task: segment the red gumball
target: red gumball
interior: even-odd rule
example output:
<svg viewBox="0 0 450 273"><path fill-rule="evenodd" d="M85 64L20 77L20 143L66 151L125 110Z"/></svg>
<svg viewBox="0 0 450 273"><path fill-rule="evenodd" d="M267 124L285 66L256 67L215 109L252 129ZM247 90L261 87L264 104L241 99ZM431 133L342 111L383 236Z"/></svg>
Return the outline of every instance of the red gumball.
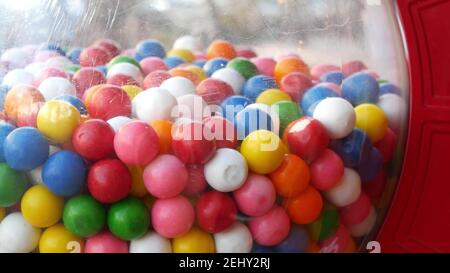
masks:
<svg viewBox="0 0 450 273"><path fill-rule="evenodd" d="M116 74L109 78L108 77L107 83L109 84L118 85L116 86L131 85L139 86L141 85L137 80L132 77L128 75L122 74Z"/></svg>
<svg viewBox="0 0 450 273"><path fill-rule="evenodd" d="M120 54L121 50L120 45L115 41L108 39L101 39L97 41L93 44L93 45L101 48L108 52L111 57L114 57Z"/></svg>
<svg viewBox="0 0 450 273"><path fill-rule="evenodd" d="M329 141L329 137L326 130L320 122L312 118L308 117L303 117L291 123L285 131L285 135L283 138L288 145L291 152L299 156L307 162L311 162L315 159L325 150L328 145Z"/></svg>
<svg viewBox="0 0 450 273"><path fill-rule="evenodd" d="M106 83L106 79L102 72L94 68L88 67L84 68L82 68L76 72L73 76L72 81L76 88L78 97L81 98L83 97L85 91L92 87L97 85Z"/></svg>
<svg viewBox="0 0 450 273"><path fill-rule="evenodd" d="M212 134L212 136L215 140L217 148L227 148L236 149L238 145L237 133L236 129L232 123L228 120L220 116L207 117L203 122L204 126L210 130Z"/></svg>
<svg viewBox="0 0 450 273"><path fill-rule="evenodd" d="M40 84L46 79L50 77L59 77L69 79L69 75L66 73L58 69L54 68L46 68L39 72L36 76L33 83L35 85L33 86L39 87Z"/></svg>
<svg viewBox="0 0 450 273"><path fill-rule="evenodd" d="M171 76L167 71L160 70L156 70L147 75L144 79L143 84L144 89L150 89L148 88L158 87L166 80L172 77Z"/></svg>
<svg viewBox="0 0 450 273"><path fill-rule="evenodd" d="M237 57L241 57L249 59L257 57L257 54L251 49L245 48L243 49L238 49L237 52Z"/></svg>
<svg viewBox="0 0 450 273"><path fill-rule="evenodd" d="M160 70L161 71L167 71L168 69L167 65L165 64L163 60L157 57L146 57L148 58L144 58L140 63L140 65L145 76L146 75L147 75L154 71Z"/></svg>
<svg viewBox="0 0 450 273"><path fill-rule="evenodd" d="M99 119L108 120L114 117L119 116L131 116L131 102L129 97L126 92L119 87L113 86L106 86L101 88L96 92L92 96L87 106L90 117Z"/></svg>
<svg viewBox="0 0 450 273"><path fill-rule="evenodd" d="M362 192L359 198L354 202L344 207L339 209L340 218L342 223L347 226L355 225L361 223L369 215L371 207L370 201L366 194Z"/></svg>
<svg viewBox="0 0 450 273"><path fill-rule="evenodd" d="M204 174L204 166L202 165L189 165L187 166L188 174L188 182L186 187L183 192L185 195L190 196L194 196L203 192L207 187L207 183Z"/></svg>
<svg viewBox="0 0 450 273"><path fill-rule="evenodd" d="M102 120L98 119L90 119L79 125L75 131L72 137L72 143L74 148L76 152L85 158L92 161L96 161L104 158L113 153L114 149L114 145L113 145L115 133L112 127L106 122Z"/></svg>
<svg viewBox="0 0 450 273"><path fill-rule="evenodd" d="M334 152L328 149L326 149L323 153L310 164L311 182L314 187L319 190L324 191L328 190L332 188L338 183L339 183L344 173L344 165L342 159Z"/></svg>
<svg viewBox="0 0 450 273"><path fill-rule="evenodd" d="M202 125L202 123L196 122L191 122L189 123L185 123L174 125L174 129L172 131L173 138L172 143L172 148L175 155L182 161L187 164L204 164L213 156L216 149L215 139L211 138L207 138L206 136L211 136L210 130Z"/></svg>
<svg viewBox="0 0 450 273"><path fill-rule="evenodd" d="M196 206L197 218L198 225L207 232L214 233L220 232L226 229L231 226L234 222L236 218L237 213L237 209L235 204L232 198L227 195L227 194L215 191L211 191L202 195L198 201Z"/></svg>
<svg viewBox="0 0 450 273"><path fill-rule="evenodd" d="M197 86L196 91L197 89L197 94L201 96L208 104L212 104L219 105L223 102L224 99L230 96L235 95L233 89L230 85L223 81L216 79L209 78L204 80Z"/></svg>
<svg viewBox="0 0 450 273"><path fill-rule="evenodd" d="M397 143L397 136L392 129L388 128L384 137L374 145L382 155L384 163L388 162L392 159Z"/></svg>
<svg viewBox="0 0 450 273"><path fill-rule="evenodd" d="M370 198L374 201L377 201L382 195L386 186L387 180L387 176L386 172L382 169L373 181L368 181L362 184L363 190L367 195Z"/></svg>
<svg viewBox="0 0 450 273"><path fill-rule="evenodd" d="M294 101L298 103L302 98L304 93L313 86L311 79L306 75L300 72L292 72L283 77L280 83L281 90L287 93L292 99Z"/></svg>
<svg viewBox="0 0 450 273"><path fill-rule="evenodd" d="M128 196L132 186L132 178L126 166L120 161L116 159L107 159L99 161L93 165L91 167L88 174L88 189L92 196L97 200L103 203L114 203Z"/></svg>
<svg viewBox="0 0 450 273"><path fill-rule="evenodd" d="M93 67L107 64L110 60L111 56L108 51L107 51L103 48L98 46L95 46L86 48L81 52L80 57L80 65L83 67Z"/></svg>

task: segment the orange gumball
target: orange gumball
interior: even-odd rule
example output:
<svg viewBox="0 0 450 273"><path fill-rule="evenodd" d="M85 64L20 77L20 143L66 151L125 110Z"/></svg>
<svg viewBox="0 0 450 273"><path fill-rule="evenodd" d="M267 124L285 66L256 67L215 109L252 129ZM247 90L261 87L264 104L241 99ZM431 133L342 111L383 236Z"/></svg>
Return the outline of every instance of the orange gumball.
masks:
<svg viewBox="0 0 450 273"><path fill-rule="evenodd" d="M287 199L285 202L285 207L288 214L292 221L297 224L308 224L313 222L319 217L322 210L323 205L323 201L321 195L316 189L311 186L309 186L303 193L293 198Z"/></svg>
<svg viewBox="0 0 450 273"><path fill-rule="evenodd" d="M170 70L169 73L172 77L177 77L175 76L183 77L189 79L196 87L200 82L201 81L198 75L194 72L182 67L177 67Z"/></svg>
<svg viewBox="0 0 450 273"><path fill-rule="evenodd" d="M165 120L157 120L150 123L151 126L155 131L159 138L160 150L160 154L168 154L172 153L172 122Z"/></svg>
<svg viewBox="0 0 450 273"><path fill-rule="evenodd" d="M4 101L4 110L9 120L10 120L18 126L31 126L36 127L36 117L45 100L39 90L32 86L28 85L17 85L10 90L7 94Z"/></svg>
<svg viewBox="0 0 450 273"><path fill-rule="evenodd" d="M222 40L216 40L210 44L207 50L207 59L210 59L219 57L224 58L230 60L236 58L237 54L235 49L233 45L230 43L226 41Z"/></svg>
<svg viewBox="0 0 450 273"><path fill-rule="evenodd" d="M283 159L282 163L275 171L270 174L270 177L278 194L286 198L293 197L297 196L303 192L308 188L310 180L310 171L308 166L304 160L297 156L292 154L286 154Z"/></svg>
<svg viewBox="0 0 450 273"><path fill-rule="evenodd" d="M298 58L294 57L287 57L289 58L284 58L277 62L277 63L274 70L274 75L277 82L280 82L284 76L293 72L300 72L306 75L310 75L310 73L308 65L302 60Z"/></svg>

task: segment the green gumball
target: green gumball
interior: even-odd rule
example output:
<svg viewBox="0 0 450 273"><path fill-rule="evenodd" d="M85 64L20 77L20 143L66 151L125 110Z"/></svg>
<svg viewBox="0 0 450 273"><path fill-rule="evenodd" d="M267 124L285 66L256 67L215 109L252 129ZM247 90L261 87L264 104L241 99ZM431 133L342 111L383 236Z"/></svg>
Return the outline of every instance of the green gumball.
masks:
<svg viewBox="0 0 450 273"><path fill-rule="evenodd" d="M149 212L147 208L143 202L138 199L130 197L113 204L109 209L107 218L109 230L116 236L124 240L133 240L138 238L144 235L148 230L150 221L149 216Z"/></svg>
<svg viewBox="0 0 450 273"><path fill-rule="evenodd" d="M28 184L26 178L26 176L22 173L12 169L8 165L4 163L0 163L0 207L8 207L13 205L20 201L22 196L26 190Z"/></svg>
<svg viewBox="0 0 450 273"><path fill-rule="evenodd" d="M102 204L97 201L89 195L85 194L84 195L80 195L70 198L66 203L64 207L63 214L63 222L66 228L71 232L76 235L83 237L88 237L94 235L100 231L104 227L106 215L106 212Z"/></svg>
<svg viewBox="0 0 450 273"><path fill-rule="evenodd" d="M279 117L280 123L280 135L283 135L284 131L289 124L294 121L302 117L302 111L298 104L294 102L290 101L280 101L272 105L272 109L277 112Z"/></svg>
<svg viewBox="0 0 450 273"><path fill-rule="evenodd" d="M246 80L258 74L258 71L256 66L249 60L245 58L238 57L228 62L227 67L232 69L236 71L243 76Z"/></svg>

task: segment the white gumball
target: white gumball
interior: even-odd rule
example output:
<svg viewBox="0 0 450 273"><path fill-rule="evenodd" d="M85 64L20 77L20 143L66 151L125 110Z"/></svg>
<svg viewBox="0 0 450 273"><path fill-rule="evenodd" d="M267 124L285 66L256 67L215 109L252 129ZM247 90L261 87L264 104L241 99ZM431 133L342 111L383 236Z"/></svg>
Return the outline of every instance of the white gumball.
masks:
<svg viewBox="0 0 450 273"><path fill-rule="evenodd" d="M117 133L120 128L124 125L132 121L134 121L133 120L127 117L123 116L117 116L115 117L110 119L106 122L113 128L113 130Z"/></svg>
<svg viewBox="0 0 450 273"><path fill-rule="evenodd" d="M166 90L161 88L151 88L147 90L142 92L141 92L133 99L132 104L136 117L141 120L147 122L151 122L157 120L170 120L172 119L171 115L174 108L176 107L177 103L176 99Z"/></svg>
<svg viewBox="0 0 450 273"><path fill-rule="evenodd" d="M20 84L32 85L34 80L34 76L30 73L23 69L14 69L7 73L3 79L2 84L10 88Z"/></svg>
<svg viewBox="0 0 450 273"><path fill-rule="evenodd" d="M216 190L222 192L230 192L236 190L242 186L247 178L248 168L245 158L237 151L233 149L224 148L217 150L213 158L205 164L204 169L205 178L209 185Z"/></svg>
<svg viewBox="0 0 450 273"><path fill-rule="evenodd" d="M353 237L361 237L366 235L370 233L372 230L376 222L377 217L376 212L373 206L371 206L370 212L368 216L361 223L351 226L348 228L350 233Z"/></svg>
<svg viewBox="0 0 450 273"><path fill-rule="evenodd" d="M0 224L0 247L4 252L9 253L28 253L32 251L37 247L41 233L41 229L34 227L28 223L20 212L16 212L10 214L4 218Z"/></svg>
<svg viewBox="0 0 450 273"><path fill-rule="evenodd" d="M395 94L386 94L379 97L378 106L383 110L387 117L389 123L389 127L395 130L401 128L405 119L407 111L407 106L404 100L399 96Z"/></svg>
<svg viewBox="0 0 450 273"><path fill-rule="evenodd" d="M25 67L25 71L29 72L30 73L35 77L42 71L47 68L46 64L43 62L33 62Z"/></svg>
<svg viewBox="0 0 450 273"><path fill-rule="evenodd" d="M191 94L195 94L196 92L194 84L189 79L182 77L171 77L163 82L160 87L167 90L176 98L186 95Z"/></svg>
<svg viewBox="0 0 450 273"><path fill-rule="evenodd" d="M201 48L199 40L195 37L190 35L186 35L181 37L180 37L174 42L173 47L175 49L187 49L193 52L195 51L199 51Z"/></svg>
<svg viewBox="0 0 450 273"><path fill-rule="evenodd" d="M240 73L233 69L229 68L223 68L214 72L211 77L212 78L224 81L225 82L231 86L233 90L236 95L241 94L242 90L243 87L245 83L245 79Z"/></svg>
<svg viewBox="0 0 450 273"><path fill-rule="evenodd" d="M134 65L129 63L123 62L124 63L119 63L114 65L109 69L107 74L107 78L110 78L114 76L114 75L121 74L129 76L138 81L140 81L142 77L142 74L140 70Z"/></svg>
<svg viewBox="0 0 450 273"><path fill-rule="evenodd" d="M169 239L163 237L157 233L151 231L139 238L130 242L130 250L129 248L130 253L172 253L171 243Z"/></svg>
<svg viewBox="0 0 450 273"><path fill-rule="evenodd" d="M209 114L204 110L208 105L201 96L193 94L190 94L178 97L177 98L177 106L172 114L172 117L177 118L188 118L192 120L198 121L202 121L206 114Z"/></svg>
<svg viewBox="0 0 450 273"><path fill-rule="evenodd" d="M67 94L68 95L76 95L76 89L75 87L68 79L60 77L50 77L41 82L41 83L38 88L41 93L44 97L46 101L50 100L58 96Z"/></svg>
<svg viewBox="0 0 450 273"><path fill-rule="evenodd" d="M9 63L15 68L22 68L26 66L31 60L30 55L24 50L20 48L13 48L6 50L1 56L1 61L5 61Z"/></svg>
<svg viewBox="0 0 450 273"><path fill-rule="evenodd" d="M235 222L231 227L223 231L214 234L215 248L217 253L250 253L252 248L253 240L251 233L247 227L247 226L239 222Z"/></svg>
<svg viewBox="0 0 450 273"><path fill-rule="evenodd" d="M355 126L356 117L354 109L351 103L346 100L342 98L327 98L318 103L315 109L313 114L313 118L319 121L326 129L330 138L335 139L339 139L343 138L347 136L351 133Z"/></svg>
<svg viewBox="0 0 450 273"><path fill-rule="evenodd" d="M338 207L343 207L348 205L352 203L357 200L360 195L361 191L361 180L359 174L351 168L345 168L343 176L340 181L336 186L329 190L324 193L329 202Z"/></svg>

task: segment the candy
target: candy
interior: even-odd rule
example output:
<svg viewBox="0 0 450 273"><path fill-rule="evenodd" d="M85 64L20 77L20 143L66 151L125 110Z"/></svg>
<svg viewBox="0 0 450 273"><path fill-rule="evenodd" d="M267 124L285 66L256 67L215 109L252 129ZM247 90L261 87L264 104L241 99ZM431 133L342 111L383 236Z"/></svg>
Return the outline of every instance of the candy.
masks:
<svg viewBox="0 0 450 273"><path fill-rule="evenodd" d="M182 58L185 62L190 63L191 63L195 60L195 56L194 55L189 49L181 48L175 48L166 53L168 57L178 57Z"/></svg>
<svg viewBox="0 0 450 273"><path fill-rule="evenodd" d="M267 130L271 131L274 127L274 121L272 121L272 118L269 113L260 109L253 104L248 106L244 109L236 114L234 121L237 131L238 139L242 140L252 133L258 130Z"/></svg>
<svg viewBox="0 0 450 273"><path fill-rule="evenodd" d="M59 77L67 79L69 79L69 75L66 73L60 70L53 68L46 68L42 70L37 74L35 75L34 84L34 86L38 86L46 79L52 77Z"/></svg>
<svg viewBox="0 0 450 273"><path fill-rule="evenodd" d="M357 237L361 237L368 234L373 228L376 222L377 216L375 209L372 206L369 215L360 223L349 227L349 231L352 236Z"/></svg>
<svg viewBox="0 0 450 273"><path fill-rule="evenodd" d="M352 105L347 101L341 98L327 98L318 103L314 111L313 117L320 122L326 128L327 132L331 139L340 139L349 135L352 131L355 125L356 116Z"/></svg>
<svg viewBox="0 0 450 273"><path fill-rule="evenodd" d="M179 237L173 239L172 248L174 253L214 253L215 249L214 239L211 235L204 231L196 227L194 227L188 232Z"/></svg>
<svg viewBox="0 0 450 273"><path fill-rule="evenodd" d="M241 94L243 88L245 83L245 78L236 71L234 69L228 68L223 68L214 72L211 76L212 79L220 80L226 83L230 86L231 86L233 90L235 95Z"/></svg>
<svg viewBox="0 0 450 273"><path fill-rule="evenodd" d="M238 72L247 80L252 77L257 75L257 67L249 60L245 58L240 57L232 59L228 62L226 67L229 68L236 70Z"/></svg>
<svg viewBox="0 0 450 273"><path fill-rule="evenodd" d="M88 115L87 110L84 104L80 99L75 96L71 95L61 95L54 98L56 100L64 101L69 103L75 107L77 108L81 115Z"/></svg>
<svg viewBox="0 0 450 273"><path fill-rule="evenodd" d="M107 120L117 116L131 116L131 102L128 96L123 89L119 87L111 86L105 86L97 90L92 96L90 100L86 105L89 113L92 118L97 118Z"/></svg>
<svg viewBox="0 0 450 273"><path fill-rule="evenodd" d="M376 80L368 74L364 72L360 72L352 75L344 80L342 84L342 96L351 103L356 106L361 104L368 103L376 103L378 99L379 93L379 86Z"/></svg>
<svg viewBox="0 0 450 273"><path fill-rule="evenodd" d="M98 233L103 227L105 223L106 213L104 208L102 205L89 195L84 194L82 195L76 196L69 199L64 206L63 213L63 222L66 229L75 235L83 237L90 237Z"/></svg>
<svg viewBox="0 0 450 273"><path fill-rule="evenodd" d="M371 104L361 104L355 108L356 118L356 127L364 131L368 135L372 142L376 142L382 139L386 133L388 124L388 120L386 114L380 108L375 105Z"/></svg>
<svg viewBox="0 0 450 273"><path fill-rule="evenodd" d="M252 104L252 101L246 97L237 95L235 95L227 98L221 103L222 113L223 116L227 119L232 122L234 122L236 114L241 111L249 105Z"/></svg>
<svg viewBox="0 0 450 273"><path fill-rule="evenodd" d="M404 100L399 96L395 94L387 94L380 96L377 106L382 109L386 116L388 120L389 127L393 129L394 131L398 131L402 126L404 124L407 113L407 106Z"/></svg>
<svg viewBox="0 0 450 273"><path fill-rule="evenodd" d="M150 123L151 127L156 131L154 132L158 135L159 143L159 153L162 154L168 154L172 152L172 126L173 126L172 122L165 120L156 120Z"/></svg>
<svg viewBox="0 0 450 273"><path fill-rule="evenodd" d="M129 253L129 247L127 241L122 240L116 237L108 231L103 231L91 237L86 240L84 253Z"/></svg>
<svg viewBox="0 0 450 273"><path fill-rule="evenodd" d="M161 88L152 88L145 91L139 93L133 100L133 108L135 112L137 118L146 122L151 122L155 120L171 120L171 110L175 107L177 103L175 97L166 90Z"/></svg>
<svg viewBox="0 0 450 273"><path fill-rule="evenodd" d="M204 169L203 165L189 165L187 166L188 174L188 182L186 187L183 192L185 195L189 196L193 196L197 194L201 193L206 189L207 185L207 183L204 174Z"/></svg>
<svg viewBox="0 0 450 273"><path fill-rule="evenodd" d="M194 214L194 209L189 201L184 196L179 196L171 198L155 200L151 212L151 219L152 225L155 231L162 236L168 238L173 238L181 236L187 233L191 228L194 222L195 215Z"/></svg>
<svg viewBox="0 0 450 273"><path fill-rule="evenodd" d="M361 193L358 199L348 205L344 207L339 209L339 213L341 221L344 225L349 226L355 225L361 223L365 219L366 219L370 212L371 208L371 204L369 198L363 193Z"/></svg>
<svg viewBox="0 0 450 273"><path fill-rule="evenodd" d="M341 85L345 77L343 73L339 71L333 71L325 74L319 79L323 82L324 82L335 83L333 84Z"/></svg>
<svg viewBox="0 0 450 273"><path fill-rule="evenodd" d="M155 40L150 39L142 41L141 42L137 44L136 49L135 47L136 52L135 56L136 60L140 61L145 58L148 57L156 57L163 58L167 55L166 54L164 47L157 41Z"/></svg>
<svg viewBox="0 0 450 273"><path fill-rule="evenodd" d="M319 102L327 98L335 97L339 96L337 92L328 86L322 85L317 85L313 87L306 91L301 99L300 104L302 109L307 115L312 116L315 108Z"/></svg>
<svg viewBox="0 0 450 273"><path fill-rule="evenodd" d="M397 136L389 127L384 137L374 145L378 150L381 154L383 158L383 162L386 163L390 161L393 157L397 144Z"/></svg>
<svg viewBox="0 0 450 273"><path fill-rule="evenodd" d="M111 154L114 150L113 144L115 135L114 131L108 123L102 120L98 119L91 119L79 125L73 134L72 139L72 143L74 148L77 153L89 160L96 161L104 158Z"/></svg>
<svg viewBox="0 0 450 273"><path fill-rule="evenodd" d="M77 91L77 96L81 98L86 90L93 86L106 83L106 79L104 75L98 70L94 68L86 67L87 68L82 68L75 73L72 78L72 81Z"/></svg>
<svg viewBox="0 0 450 273"><path fill-rule="evenodd" d="M67 53L67 57L75 64L79 64L81 52L82 52L83 48L77 47L73 47L75 48L71 48Z"/></svg>
<svg viewBox="0 0 450 273"><path fill-rule="evenodd" d="M176 56L170 56L165 58L164 59L164 64L169 68L167 69L172 69L177 67L185 63L185 60L183 58Z"/></svg>
<svg viewBox="0 0 450 273"><path fill-rule="evenodd" d="M176 49L187 49L191 51L195 51L200 49L200 44L199 40L195 37L190 35L185 35L176 39L173 45L173 48Z"/></svg>
<svg viewBox="0 0 450 273"><path fill-rule="evenodd" d="M110 60L111 61L107 64L107 68L109 69L113 67L114 65L122 63L128 63L132 64L138 68L140 69L140 65L138 61L135 59L129 56L121 55L119 55Z"/></svg>
<svg viewBox="0 0 450 273"><path fill-rule="evenodd" d="M123 63L118 63L112 66L108 69L107 77L108 79L116 75L124 75L129 76L138 81L142 78L142 75L140 69L134 65L130 63L126 62L121 62Z"/></svg>
<svg viewBox="0 0 450 273"><path fill-rule="evenodd" d="M41 234L41 229L34 227L26 221L20 212L15 212L6 216L2 221L0 225L0 248L1 252L8 253L26 253L30 252L35 249L38 245Z"/></svg>
<svg viewBox="0 0 450 273"><path fill-rule="evenodd" d="M228 60L234 59L237 55L236 51L233 45L230 43L226 41L222 40L216 40L210 44L207 50L207 59L210 59L220 57L224 58Z"/></svg>
<svg viewBox="0 0 450 273"><path fill-rule="evenodd" d="M330 72L338 71L342 70L339 67L331 64L319 64L311 68L311 72L310 70L312 77L316 80L318 80L322 78L322 76Z"/></svg>
<svg viewBox="0 0 450 273"><path fill-rule="evenodd" d="M381 169L382 169L383 165L383 157L381 153L379 152L377 148L373 147L369 154L365 160L361 162L362 163L358 166L357 171L358 172L363 183L365 182L374 180Z"/></svg>
<svg viewBox="0 0 450 273"><path fill-rule="evenodd" d="M173 77L166 80L161 84L160 88L167 90L172 95L176 98L177 98L184 95L191 94L195 94L196 90L195 91L195 87L191 81L183 77Z"/></svg>
<svg viewBox="0 0 450 273"><path fill-rule="evenodd" d="M8 165L4 163L0 163L0 207L8 207L13 205L17 203L20 199L26 190L27 184L26 178L24 174L11 169Z"/></svg>
<svg viewBox="0 0 450 273"><path fill-rule="evenodd" d="M39 253L69 253L74 250L82 252L84 248L84 240L81 238L72 234L61 224L57 224L46 229L42 234L39 241ZM72 249L73 246L76 249Z"/></svg>
<svg viewBox="0 0 450 273"><path fill-rule="evenodd" d="M309 68L305 62L299 58L291 57L287 57L278 61L274 69L274 76L278 83L279 82L281 81L283 77L290 73L295 72L300 72L308 76L310 75Z"/></svg>
<svg viewBox="0 0 450 273"><path fill-rule="evenodd" d="M64 204L64 199L57 196L48 190L48 188L43 185L35 185L27 190L23 196L21 202L21 211L26 221L36 227L42 228L51 226L55 224L60 220L62 216L62 212Z"/></svg>
<svg viewBox="0 0 450 273"><path fill-rule="evenodd" d="M30 73L23 69L14 69L7 73L4 77L2 81L2 85L9 87L7 88L11 88L20 84L31 85L33 84L34 78L33 74Z"/></svg>
<svg viewBox="0 0 450 273"><path fill-rule="evenodd" d="M306 91L313 87L313 84L310 78L306 75L302 73L298 72L293 72L286 75L281 79L280 84L280 88L285 92L291 97L293 101L297 102L297 103L301 101L303 96Z"/></svg>
<svg viewBox="0 0 450 273"><path fill-rule="evenodd" d="M100 47L96 46L94 46L83 49L79 57L79 64L83 67L95 67L95 66L107 64L110 60L111 59L111 55L107 51Z"/></svg>
<svg viewBox="0 0 450 273"><path fill-rule="evenodd" d="M330 148L334 151L340 156L344 163L345 167L355 167L360 166L361 162L365 160L369 154L372 148L372 143L366 133L359 129L354 129L350 135L340 140L333 140L330 144Z"/></svg>
<svg viewBox="0 0 450 273"><path fill-rule="evenodd" d="M361 191L361 180L357 172L349 168L345 168L344 173L342 177L340 182L335 186L329 190L325 192L325 196L329 202L338 207L344 207L352 203L357 200L360 195Z"/></svg>
<svg viewBox="0 0 450 273"><path fill-rule="evenodd" d="M103 203L114 203L126 197L130 192L132 184L132 178L126 166L120 161L116 159L106 159L96 162L89 170L87 181L88 189L92 196L97 200Z"/></svg>
<svg viewBox="0 0 450 273"><path fill-rule="evenodd" d="M252 236L247 226L239 222L235 222L232 226L227 229L220 232L214 234L215 247L216 253L250 253L252 247L253 241Z"/></svg>
<svg viewBox="0 0 450 273"><path fill-rule="evenodd" d="M391 83L384 83L380 84L380 96L387 94L395 94L400 96L402 92L400 88L397 86Z"/></svg>
<svg viewBox="0 0 450 273"><path fill-rule="evenodd" d="M265 104L270 106L278 102L283 101L290 101L291 99L289 95L282 91L278 89L268 89L263 92L257 97L256 102L256 103L260 103Z"/></svg>
<svg viewBox="0 0 450 273"><path fill-rule="evenodd" d="M149 215L147 207L145 206L143 202L133 197L130 197L114 204L109 208L107 216L107 220L109 229L115 236L124 240L131 240L136 239L142 236L147 232L149 225Z"/></svg>
<svg viewBox="0 0 450 273"><path fill-rule="evenodd" d="M206 79L199 84L196 89L197 90L197 94L201 96L208 104L212 104L219 105L228 97L232 96L234 93L233 88L229 84L224 81L216 79Z"/></svg>
<svg viewBox="0 0 450 273"><path fill-rule="evenodd" d="M218 148L226 148L235 149L238 145L237 131L234 126L230 121L219 116L214 116L203 119L203 123L206 128L210 129L211 133L215 140L216 146Z"/></svg>
<svg viewBox="0 0 450 273"><path fill-rule="evenodd" d="M366 65L363 62L356 60L352 61L350 61L343 64L342 65L342 71L346 77L349 77L351 75L356 73L367 69Z"/></svg>
<svg viewBox="0 0 450 273"><path fill-rule="evenodd" d="M142 71L145 76L151 73L152 72L159 70L166 71L168 70L168 66L165 64L163 60L157 57L147 57L140 61L140 63L139 63L142 69Z"/></svg>
<svg viewBox="0 0 450 273"><path fill-rule="evenodd" d="M143 87L146 89L154 87L158 87L166 80L172 76L168 73L168 72L160 70L156 70L152 72L145 77L143 83Z"/></svg>
<svg viewBox="0 0 450 273"><path fill-rule="evenodd" d="M319 217L322 210L323 205L323 201L321 196L319 192L313 187L309 186L308 188L299 195L288 199L285 202L286 211L293 222L297 224L308 224L313 222Z"/></svg>
<svg viewBox="0 0 450 273"><path fill-rule="evenodd" d="M114 57L120 54L121 48L119 44L113 40L109 39L106 39L102 38L93 43L94 46L98 46L102 48L106 51L113 57Z"/></svg>
<svg viewBox="0 0 450 273"><path fill-rule="evenodd" d="M287 128L289 124L298 119L302 116L302 112L299 106L295 102L289 101L281 101L274 103L271 108L271 112L274 112L278 114L280 122L280 135L284 134L285 129Z"/></svg>
<svg viewBox="0 0 450 273"><path fill-rule="evenodd" d="M311 176L311 184L317 189L323 191L328 190L332 188L339 183L344 173L344 165L341 159L337 154L327 148L323 153L310 164Z"/></svg>
<svg viewBox="0 0 450 273"><path fill-rule="evenodd" d="M256 57L258 58L253 58L252 61L255 65L256 66L259 73L266 76L273 77L273 72L275 68L276 64L276 62L274 59L265 57Z"/></svg>
<svg viewBox="0 0 450 273"><path fill-rule="evenodd" d="M109 119L107 122L113 129L116 134L120 128L124 125L132 121L134 121L133 120L127 117L121 116L116 116L116 117Z"/></svg>
<svg viewBox="0 0 450 273"><path fill-rule="evenodd" d="M116 74L108 78L107 83L110 84L122 87L122 86L126 85L137 86L139 87L141 85L140 81L137 80L131 76L123 74Z"/></svg>
<svg viewBox="0 0 450 273"><path fill-rule="evenodd" d="M261 216L255 217L250 219L249 224L249 228L252 234L253 239L259 244L263 246L274 246L278 244L284 240L288 236L290 229L290 223L289 218L284 209L278 206L274 206L270 211L265 214Z"/></svg>
<svg viewBox="0 0 450 273"><path fill-rule="evenodd" d="M279 167L274 171L270 173L270 177L275 188L278 194L284 197L293 197L297 196L303 192L308 188L311 176L309 168L307 164L302 159L295 155L291 154L285 154L283 160L283 161Z"/></svg>
<svg viewBox="0 0 450 273"><path fill-rule="evenodd" d="M132 240L130 243L130 247L129 249L130 253L171 253L172 249L170 240L166 239L155 232L150 231L143 236L137 239Z"/></svg>
<svg viewBox="0 0 450 273"><path fill-rule="evenodd" d="M228 60L223 58L213 58L209 60L208 60L203 67L203 68L207 74L208 78L218 70L226 67L228 63Z"/></svg>
<svg viewBox="0 0 450 273"><path fill-rule="evenodd" d="M27 85L17 85L8 91L4 99L4 111L7 117L18 126L36 126L36 119L37 115L45 100L41 93L37 89Z"/></svg>
<svg viewBox="0 0 450 273"><path fill-rule="evenodd" d="M311 239L319 241L324 241L335 233L339 227L340 221L338 211L333 207L329 205L325 205L323 210L320 216L317 220L312 223L308 225L308 229L311 235Z"/></svg>
<svg viewBox="0 0 450 273"><path fill-rule="evenodd" d="M198 225L204 230L210 233L215 233L220 232L230 227L234 223L236 218L237 210L236 206L232 198L225 194L220 192L214 191L209 191L211 192L204 193L199 199L196 205L196 209L197 221Z"/></svg>
<svg viewBox="0 0 450 273"><path fill-rule="evenodd" d="M265 91L265 90L278 88L278 86L276 82L272 77L262 75L258 75L248 79L248 80L245 84L243 91L243 95L249 98L250 100L255 101L260 94Z"/></svg>
<svg viewBox="0 0 450 273"><path fill-rule="evenodd" d="M276 246L275 249L278 253L304 253L306 252L308 248L309 238L307 231L303 228L297 225L293 225L286 239Z"/></svg>
<svg viewBox="0 0 450 273"><path fill-rule="evenodd" d="M253 174L250 174L247 178L243 186L237 190L233 192L233 196L239 211L249 216L259 216L263 215L269 211L273 206L275 202L276 196L275 189L270 180L265 176Z"/></svg>

